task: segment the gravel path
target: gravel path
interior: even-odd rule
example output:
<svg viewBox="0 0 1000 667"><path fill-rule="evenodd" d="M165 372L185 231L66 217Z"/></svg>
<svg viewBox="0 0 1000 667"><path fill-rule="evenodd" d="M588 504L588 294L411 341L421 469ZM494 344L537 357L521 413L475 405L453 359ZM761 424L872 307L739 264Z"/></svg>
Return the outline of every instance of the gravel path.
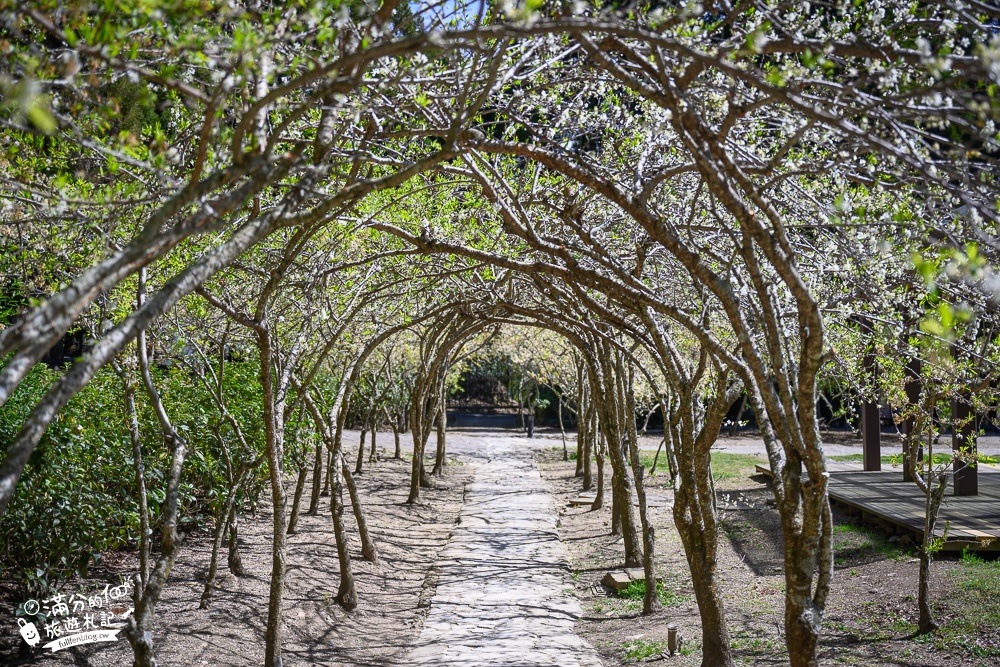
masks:
<svg viewBox="0 0 1000 667"><path fill-rule="evenodd" d="M539 475L526 439L500 436L490 440L488 449L463 438L449 438L449 450L474 469L474 481L467 485L460 520L438 562L437 588L421 632L403 665L508 666L558 665L568 667L598 667L602 664L593 648L574 633L574 625L582 610L573 594L567 554L556 532L557 517L548 486Z"/></svg>

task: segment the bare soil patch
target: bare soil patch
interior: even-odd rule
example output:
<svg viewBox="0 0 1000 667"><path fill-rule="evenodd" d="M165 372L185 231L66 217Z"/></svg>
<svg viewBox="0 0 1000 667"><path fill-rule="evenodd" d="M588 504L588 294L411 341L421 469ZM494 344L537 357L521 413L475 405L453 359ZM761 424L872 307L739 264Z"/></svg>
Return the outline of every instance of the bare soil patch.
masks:
<svg viewBox="0 0 1000 667"><path fill-rule="evenodd" d="M302 516L298 533L289 540L289 579L286 594L286 665L392 665L401 660L419 632L436 580L434 565L456 522L470 476L469 468L453 462L436 490L425 490L423 506L405 506L409 461L382 460L358 477L370 527L380 548L381 565L374 566L360 559L360 541L352 537L352 553L361 603L358 610L347 614L333 602L339 576L327 498L318 517ZM934 636L912 640L916 617L916 563L911 553L844 515L835 514L836 577L827 612L821 655L824 664L927 667L1000 665L1000 562L943 558L934 564L934 598L943 630ZM650 509L657 532L657 563L664 609L649 617L641 617L641 600L611 596L597 584L608 569L621 566L621 539L610 535L610 506L596 512L567 504L581 489L572 462L562 462L557 438L538 452L539 467L552 488L560 518L559 534L569 553L584 617L575 630L595 647L609 665L658 660L683 667L700 665L700 624L683 553L668 506ZM210 535L195 533L187 537L159 610L156 643L162 665L256 666L262 662L270 559L270 515L245 518L242 553L249 577L237 578L225 572L210 610L197 610L210 548ZM720 572L738 664L784 664L782 548L777 512L766 504L771 495L766 478L753 475L754 458L738 452L712 455L721 503L742 508L723 512ZM17 656L18 637L4 637L0 649L0 665L129 665L132 655L124 639L113 645L93 645L25 659ZM136 569L134 554L107 554L103 569L77 585L91 591L106 582L115 584ZM676 623L684 640L681 655L666 659L666 623ZM490 432L462 434L455 446L489 447ZM669 483L662 469L647 481L658 496L669 495ZM10 615L20 599L12 589L0 587L0 606Z"/></svg>
<svg viewBox="0 0 1000 667"><path fill-rule="evenodd" d="M319 516L301 515L297 534L289 538L288 577L285 596L285 665L392 665L401 657L421 626L434 586L434 563L448 539L462 505L464 488L470 476L466 467L452 461L436 489L423 489L422 505L406 506L410 461L383 459L356 477L370 528L379 550L380 566L363 561L349 504L344 514L351 534L352 562L360 603L355 611L347 613L333 601L340 578L328 498L322 498ZM208 610L197 609L211 550L210 534L188 535L158 609L155 642L160 665L256 666L263 662L268 590L271 562L271 513L264 512L244 519L240 551L249 577L238 578L229 573L222 558L220 585ZM0 647L0 665L79 665L105 667L131 664L131 650L124 638L114 644L96 644L23 658L17 656L18 639ZM137 569L134 554L119 555L117 566L74 584L92 591L100 581L114 582ZM10 588L0 603L11 619L19 600Z"/></svg>
<svg viewBox="0 0 1000 667"><path fill-rule="evenodd" d="M934 667L945 666L995 667L1000 664L1000 562L944 556L933 564L933 597L942 629L935 635L915 639L917 567L915 556L876 530L862 526L835 509L835 578L827 610L821 652L822 664L841 665ZM622 599L597 584L608 569L621 567L622 547L620 538L610 535L610 505L594 512L585 507L570 507L568 501L579 493L582 481L574 476L575 462L562 462L562 452L551 449L540 452L540 469L552 486L561 513L560 534L567 547L585 616L576 629L599 650L609 665L649 661L686 667L701 665L700 624L681 545L669 508L651 508L651 517L657 530L657 575L663 579L663 609L650 617L640 616L641 600ZM778 514L766 501L772 497L768 479L753 473L754 458L737 454L712 456L720 502L745 508L722 512L719 569L737 664L750 665L787 664L783 633L782 539ZM684 640L680 656L666 657L667 623L676 624ZM664 470L648 479L651 487L670 489Z"/></svg>

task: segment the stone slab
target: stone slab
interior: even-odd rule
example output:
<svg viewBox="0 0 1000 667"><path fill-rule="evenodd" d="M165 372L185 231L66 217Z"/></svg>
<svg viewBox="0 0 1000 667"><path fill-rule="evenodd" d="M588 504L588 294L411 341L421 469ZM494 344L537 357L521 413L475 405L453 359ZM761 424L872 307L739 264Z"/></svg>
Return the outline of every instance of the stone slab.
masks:
<svg viewBox="0 0 1000 667"><path fill-rule="evenodd" d="M397 664L409 667L428 665L463 667L523 666L596 667L603 665L594 649L574 632L574 625L583 612L574 594L567 554L557 534L557 517L549 489L532 462L532 453L510 441L498 440L487 453L471 452L462 460L475 468L474 481L468 485L460 519L438 561L438 584L420 634L407 656Z"/></svg>

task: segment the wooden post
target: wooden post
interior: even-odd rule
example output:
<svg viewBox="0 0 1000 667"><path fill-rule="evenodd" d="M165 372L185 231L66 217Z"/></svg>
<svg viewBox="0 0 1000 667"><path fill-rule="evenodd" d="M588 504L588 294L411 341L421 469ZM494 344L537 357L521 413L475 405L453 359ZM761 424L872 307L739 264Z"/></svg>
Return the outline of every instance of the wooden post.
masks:
<svg viewBox="0 0 1000 667"><path fill-rule="evenodd" d="M679 650L677 628L673 623L667 625L668 639L668 651L671 656L675 655Z"/></svg>
<svg viewBox="0 0 1000 667"><path fill-rule="evenodd" d="M868 471L881 471L881 452L879 406L877 401L863 401L861 407L861 425L863 448L863 470ZM868 348L863 359L863 368L865 373L871 381L873 391L877 390L878 369L873 346ZM864 334L872 334L871 324L865 317L859 320L860 331Z"/></svg>
<svg viewBox="0 0 1000 667"><path fill-rule="evenodd" d="M862 408L863 463L865 471L881 471L881 463L880 424L878 402L863 402Z"/></svg>
<svg viewBox="0 0 1000 667"><path fill-rule="evenodd" d="M919 404L921 389L920 381L921 369L921 360L915 357L911 357L905 367L905 374L904 389L907 399L909 408ZM910 469L908 453L908 446L913 436L913 431L915 424L915 417L911 416L903 422L903 434L904 482L910 482L914 481L910 473ZM917 449L917 461L921 461L923 456L922 440Z"/></svg>
<svg viewBox="0 0 1000 667"><path fill-rule="evenodd" d="M978 420L973 417L972 409L970 403L959 398L952 398L952 441L953 453L964 447L968 447L972 453L976 453L976 442L975 435ZM954 477L954 496L978 496L978 472L976 467L970 466L956 458L953 463ZM959 422L967 422L959 426Z"/></svg>

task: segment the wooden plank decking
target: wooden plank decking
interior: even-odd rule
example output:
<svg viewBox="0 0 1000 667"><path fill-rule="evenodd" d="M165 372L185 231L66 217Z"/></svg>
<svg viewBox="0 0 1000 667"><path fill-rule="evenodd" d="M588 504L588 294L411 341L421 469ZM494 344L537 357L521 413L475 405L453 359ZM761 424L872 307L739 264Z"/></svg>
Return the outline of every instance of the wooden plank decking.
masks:
<svg viewBox="0 0 1000 667"><path fill-rule="evenodd" d="M829 488L830 499L860 511L865 515L913 532L920 538L923 534L925 498L914 483L903 482L901 468L897 466L878 472L865 472L859 469L843 470L844 464L832 467ZM952 487L948 489L940 512L935 534L940 537L947 521L949 525L945 550L1000 550L1000 468L979 464L979 496L954 496ZM758 472L770 475L766 467L758 466Z"/></svg>
<svg viewBox="0 0 1000 667"><path fill-rule="evenodd" d="M889 523L910 529L919 536L923 535L925 498L914 483L903 482L901 468L878 472L851 471L831 472L829 491L831 499L867 513ZM950 487L940 510L935 535L941 535L947 521L948 531L945 550L959 550L966 547L972 550L1000 550L1000 469L985 465L979 465L979 496L954 496Z"/></svg>

